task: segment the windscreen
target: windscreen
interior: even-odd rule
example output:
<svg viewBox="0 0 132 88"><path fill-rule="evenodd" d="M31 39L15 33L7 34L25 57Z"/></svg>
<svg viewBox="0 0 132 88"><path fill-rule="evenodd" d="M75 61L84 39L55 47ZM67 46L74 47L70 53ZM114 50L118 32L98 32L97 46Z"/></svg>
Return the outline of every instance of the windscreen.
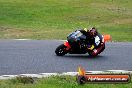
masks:
<svg viewBox="0 0 132 88"><path fill-rule="evenodd" d="M73 32L71 36L75 38L77 38L83 35L80 31L75 31L74 34Z"/></svg>

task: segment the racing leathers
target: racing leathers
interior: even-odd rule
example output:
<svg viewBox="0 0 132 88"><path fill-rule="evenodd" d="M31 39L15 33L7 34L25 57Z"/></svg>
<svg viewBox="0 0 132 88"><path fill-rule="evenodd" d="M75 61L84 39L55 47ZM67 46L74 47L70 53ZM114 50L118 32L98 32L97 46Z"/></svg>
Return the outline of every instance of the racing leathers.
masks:
<svg viewBox="0 0 132 88"><path fill-rule="evenodd" d="M86 30L82 29L80 30L78 30L86 36L86 40L85 43L88 51L91 51L91 53L94 57L95 56L100 53L101 49L104 47L104 43L102 43L102 35L101 34L97 32L98 33L94 36L90 36L88 32Z"/></svg>

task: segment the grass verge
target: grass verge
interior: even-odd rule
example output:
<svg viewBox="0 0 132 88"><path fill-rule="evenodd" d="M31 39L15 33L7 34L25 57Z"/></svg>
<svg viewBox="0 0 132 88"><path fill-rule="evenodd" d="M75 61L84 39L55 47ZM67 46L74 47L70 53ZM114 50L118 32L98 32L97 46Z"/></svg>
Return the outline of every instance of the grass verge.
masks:
<svg viewBox="0 0 132 88"><path fill-rule="evenodd" d="M39 79L35 79L33 82L32 78L25 77L23 80L23 78L19 78L7 80L0 80L0 88L131 88L132 86L132 80L131 83L125 84L87 84L81 85L77 84L75 75L74 77L72 76L52 76L50 77Z"/></svg>
<svg viewBox="0 0 132 88"><path fill-rule="evenodd" d="M21 0L0 0L0 38L3 39L12 39L16 38L17 39L21 38L34 39L66 39L67 34L73 31L77 28L82 28L86 27L89 28L93 26L97 27L100 32L105 34L109 33L112 37L113 41L132 41L132 11L132 0L71 0Z"/></svg>

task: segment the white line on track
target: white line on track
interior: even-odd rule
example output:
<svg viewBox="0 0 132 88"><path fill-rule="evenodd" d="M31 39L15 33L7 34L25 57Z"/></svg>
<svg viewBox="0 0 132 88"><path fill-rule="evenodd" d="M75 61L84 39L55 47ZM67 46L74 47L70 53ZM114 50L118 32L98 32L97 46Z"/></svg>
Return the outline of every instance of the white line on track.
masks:
<svg viewBox="0 0 132 88"><path fill-rule="evenodd" d="M30 39L12 39L15 40L32 40Z"/></svg>

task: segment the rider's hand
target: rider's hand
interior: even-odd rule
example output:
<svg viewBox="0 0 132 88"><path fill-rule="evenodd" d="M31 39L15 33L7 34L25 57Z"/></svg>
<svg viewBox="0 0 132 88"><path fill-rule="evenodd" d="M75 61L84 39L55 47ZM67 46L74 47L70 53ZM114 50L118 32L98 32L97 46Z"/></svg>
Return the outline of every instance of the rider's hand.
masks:
<svg viewBox="0 0 132 88"><path fill-rule="evenodd" d="M93 50L94 49L94 45L87 45L87 47L89 50Z"/></svg>

